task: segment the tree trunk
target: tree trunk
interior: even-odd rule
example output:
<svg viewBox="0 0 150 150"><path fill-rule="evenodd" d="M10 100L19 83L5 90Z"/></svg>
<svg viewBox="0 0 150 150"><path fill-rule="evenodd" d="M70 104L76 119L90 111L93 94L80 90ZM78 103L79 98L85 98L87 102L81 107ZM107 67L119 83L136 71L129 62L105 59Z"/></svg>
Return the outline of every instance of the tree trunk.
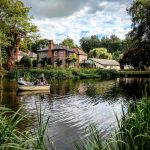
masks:
<svg viewBox="0 0 150 150"><path fill-rule="evenodd" d="M14 51L12 47L9 47L7 50L8 57L7 64L7 68L8 70L12 70L14 67L15 58L14 55Z"/></svg>
<svg viewBox="0 0 150 150"><path fill-rule="evenodd" d="M3 97L3 79L4 78L0 77L0 105L2 105Z"/></svg>
<svg viewBox="0 0 150 150"><path fill-rule="evenodd" d="M0 46L0 72L2 69L2 55L1 48L1 44Z"/></svg>
<svg viewBox="0 0 150 150"><path fill-rule="evenodd" d="M20 40L17 40L16 42L16 46L15 59L16 60L18 61L19 51L19 46Z"/></svg>
<svg viewBox="0 0 150 150"><path fill-rule="evenodd" d="M2 69L2 57L1 44L1 38L0 40L0 72Z"/></svg>

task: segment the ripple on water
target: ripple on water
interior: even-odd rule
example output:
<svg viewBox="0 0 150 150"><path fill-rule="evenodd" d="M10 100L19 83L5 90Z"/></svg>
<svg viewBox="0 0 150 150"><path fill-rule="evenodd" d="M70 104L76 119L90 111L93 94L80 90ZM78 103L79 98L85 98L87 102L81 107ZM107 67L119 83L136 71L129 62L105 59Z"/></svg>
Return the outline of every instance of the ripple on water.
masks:
<svg viewBox="0 0 150 150"><path fill-rule="evenodd" d="M24 112L29 115L36 116L36 108L41 108L45 121L49 116L49 121L47 131L46 133L55 144L58 150L64 150L71 149L74 142L79 140L81 137L85 137L89 135L86 132L86 128L91 124L95 124L99 130L101 138L105 138L109 136L113 133L117 123L116 124L115 112L120 119L122 110L121 105L124 105L126 109L127 100L131 98L128 94L130 92L122 93L126 87L124 85L124 80L102 81L103 82L96 81L84 80L82 81L63 81L58 84L54 84L51 87L51 93L47 94L39 94L27 95L20 97L20 100L23 105Z"/></svg>

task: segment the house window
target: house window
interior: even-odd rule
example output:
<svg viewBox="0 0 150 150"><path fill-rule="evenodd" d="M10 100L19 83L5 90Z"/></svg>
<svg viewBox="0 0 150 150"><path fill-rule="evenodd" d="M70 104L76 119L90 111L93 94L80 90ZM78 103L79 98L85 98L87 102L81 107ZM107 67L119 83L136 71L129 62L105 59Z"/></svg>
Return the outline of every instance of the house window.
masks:
<svg viewBox="0 0 150 150"><path fill-rule="evenodd" d="M57 51L54 51L54 56L57 56Z"/></svg>

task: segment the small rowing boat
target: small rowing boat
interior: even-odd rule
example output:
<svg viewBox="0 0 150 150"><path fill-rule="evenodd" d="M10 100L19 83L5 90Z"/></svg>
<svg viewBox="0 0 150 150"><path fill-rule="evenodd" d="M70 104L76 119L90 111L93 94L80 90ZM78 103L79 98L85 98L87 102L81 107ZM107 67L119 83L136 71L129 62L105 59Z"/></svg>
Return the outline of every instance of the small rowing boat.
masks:
<svg viewBox="0 0 150 150"><path fill-rule="evenodd" d="M22 91L39 91L50 90L50 85L18 85L18 89Z"/></svg>
<svg viewBox="0 0 150 150"><path fill-rule="evenodd" d="M51 85L47 84L46 85L42 83L43 84L38 84L34 85L34 82L20 81L18 81L18 90L23 91L41 91L50 90L50 86Z"/></svg>

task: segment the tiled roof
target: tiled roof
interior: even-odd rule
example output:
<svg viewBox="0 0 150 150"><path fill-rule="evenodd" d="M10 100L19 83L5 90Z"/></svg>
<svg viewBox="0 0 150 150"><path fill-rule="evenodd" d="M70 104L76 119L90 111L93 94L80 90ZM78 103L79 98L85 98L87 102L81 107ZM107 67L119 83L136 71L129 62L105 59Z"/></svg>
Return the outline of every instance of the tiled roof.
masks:
<svg viewBox="0 0 150 150"><path fill-rule="evenodd" d="M87 57L87 54L80 49L78 48L74 48L73 51L78 55L86 55Z"/></svg>
<svg viewBox="0 0 150 150"><path fill-rule="evenodd" d="M38 50L36 50L40 52L41 51L48 51L48 47Z"/></svg>
<svg viewBox="0 0 150 150"><path fill-rule="evenodd" d="M59 45L53 45L55 46L51 49L54 50L64 50L72 52L75 52L73 50L66 47L67 46ZM44 51L48 51L48 47L46 48L44 48L40 50L36 50L39 52Z"/></svg>
<svg viewBox="0 0 150 150"><path fill-rule="evenodd" d="M91 60L102 65L106 65L115 66L120 66L120 64L115 60L102 59L94 58L88 58Z"/></svg>
<svg viewBox="0 0 150 150"><path fill-rule="evenodd" d="M21 56L23 56L28 55L28 54L22 51L19 51L18 55Z"/></svg>
<svg viewBox="0 0 150 150"><path fill-rule="evenodd" d="M29 57L36 58L37 58L37 54L33 52L29 51L28 53Z"/></svg>
<svg viewBox="0 0 150 150"><path fill-rule="evenodd" d="M37 58L37 54L30 51L27 52L29 53L22 52L24 51L19 51L19 56L28 56L33 58Z"/></svg>

